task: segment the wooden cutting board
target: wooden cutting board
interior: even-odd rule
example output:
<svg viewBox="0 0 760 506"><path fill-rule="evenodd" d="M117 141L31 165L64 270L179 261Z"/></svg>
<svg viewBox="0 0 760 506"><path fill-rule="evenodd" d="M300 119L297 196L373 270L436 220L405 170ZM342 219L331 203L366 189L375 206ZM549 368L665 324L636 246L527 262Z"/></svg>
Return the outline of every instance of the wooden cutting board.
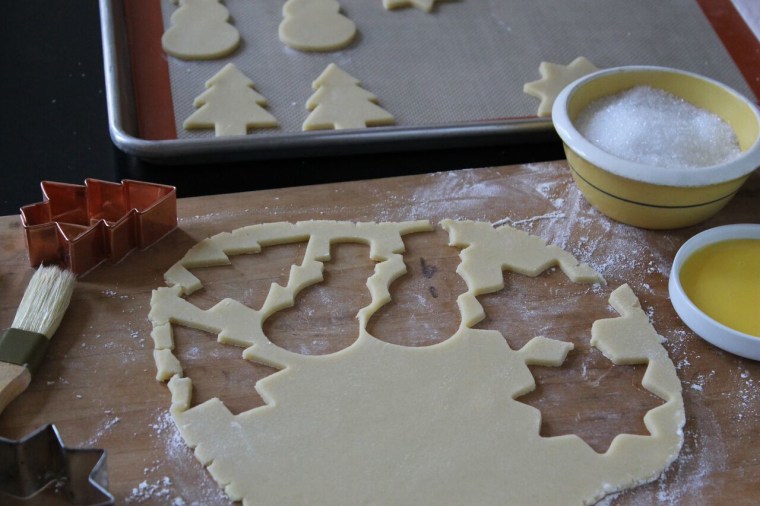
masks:
<svg viewBox="0 0 760 506"><path fill-rule="evenodd" d="M229 502L182 441L169 416L170 394L164 385L156 381L148 316L151 290L163 284L162 274L195 243L210 235L261 222L319 219L365 221L468 219L510 224L566 249L601 272L609 284L604 287L572 284L556 269L534 278L505 273L506 290L480 299L489 316L479 326L500 330L515 349L537 334L574 342L575 348L561 368L533 367L538 389L520 400L542 410L544 437L575 432L601 453L619 432L647 433L641 416L660 402L640 386L643 367L614 366L588 344L592 320L615 316L606 301L611 290L626 282L632 287L661 335L682 379L687 415L684 447L679 458L659 480L613 498L611 504L683 504L752 503L760 501L760 458L760 364L724 353L701 340L682 324L668 301L667 284L672 257L683 242L701 230L723 224L760 221L760 173L755 173L726 209L705 224L677 231L644 231L613 222L591 208L573 185L564 162L444 172L397 178L184 199L178 201L179 228L150 249L134 252L118 265L103 264L79 281L69 310L30 388L0 415L0 436L16 439L47 423L56 423L67 446L107 448L110 489L119 504L223 504ZM369 331L383 340L415 346L441 342L454 332L459 322L454 298L465 289L456 272L458 250L448 246L445 232L408 236L406 260L409 273L390 287L394 300L370 320ZM304 291L294 307L271 316L264 330L276 344L302 353L319 354L342 349L357 335L356 311L369 301L364 282L373 265L363 244L334 245L324 282ZM274 370L241 360L241 349L217 344L213 335L179 328L176 353L194 384L196 403L218 395L235 413L261 405L253 384ZM286 282L290 265L300 260L303 243L266 248L260 254L235 257L232 267L199 270L205 289L189 299L204 308L227 296L257 308L271 282ZM17 216L0 217L0 325L9 326L32 271L27 262L22 229Z"/></svg>

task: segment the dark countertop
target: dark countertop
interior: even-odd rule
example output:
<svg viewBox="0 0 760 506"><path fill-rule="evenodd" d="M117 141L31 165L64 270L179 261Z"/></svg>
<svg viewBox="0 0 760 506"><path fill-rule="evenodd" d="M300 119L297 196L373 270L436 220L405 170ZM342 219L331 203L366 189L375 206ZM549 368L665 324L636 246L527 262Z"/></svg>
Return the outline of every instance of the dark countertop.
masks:
<svg viewBox="0 0 760 506"><path fill-rule="evenodd" d="M167 166L150 164L122 152L113 145L108 130L98 3L94 0L64 1L25 0L8 4L0 21L0 64L4 77L0 82L0 105L4 118L0 131L3 149L2 164L3 183L0 187L0 215L17 214L20 206L41 200L40 181L47 180L79 184L87 177L114 181L127 178L176 185L180 197L215 194L317 183L556 159L563 157L558 138L543 139L527 144L488 145L461 149L344 156L324 158L297 158L214 165ZM211 174L222 174L218 177L206 177Z"/></svg>

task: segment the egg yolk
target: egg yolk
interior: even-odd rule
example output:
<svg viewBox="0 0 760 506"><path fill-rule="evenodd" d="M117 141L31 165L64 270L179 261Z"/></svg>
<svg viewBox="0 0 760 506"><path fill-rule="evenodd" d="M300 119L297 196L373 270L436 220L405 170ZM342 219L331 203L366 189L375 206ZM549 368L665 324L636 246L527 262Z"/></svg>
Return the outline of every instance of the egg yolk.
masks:
<svg viewBox="0 0 760 506"><path fill-rule="evenodd" d="M684 291L691 301L706 314L715 320L733 329L760 338L760 239L739 239L716 243L697 250L684 263L679 274Z"/></svg>

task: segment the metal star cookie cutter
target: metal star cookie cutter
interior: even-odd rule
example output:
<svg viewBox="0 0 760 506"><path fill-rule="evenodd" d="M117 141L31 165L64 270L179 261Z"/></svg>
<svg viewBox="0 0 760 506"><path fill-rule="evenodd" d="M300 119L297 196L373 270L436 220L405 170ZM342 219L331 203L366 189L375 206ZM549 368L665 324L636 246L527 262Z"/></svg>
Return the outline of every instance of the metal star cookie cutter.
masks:
<svg viewBox="0 0 760 506"><path fill-rule="evenodd" d="M43 201L21 207L21 220L26 233L26 242L31 265L35 267L41 264L55 263L61 264L77 275L84 274L105 260L116 263L136 248L146 248L173 230L177 226L176 187L124 179L119 183L86 178L85 185L79 185L46 181L41 182Z"/></svg>
<svg viewBox="0 0 760 506"><path fill-rule="evenodd" d="M65 447L55 426L50 424L40 428L17 441L0 437L0 504L11 506L66 504L85 506L109 506L115 503L114 496L107 491L108 481L106 462L106 451L101 449L74 449Z"/></svg>

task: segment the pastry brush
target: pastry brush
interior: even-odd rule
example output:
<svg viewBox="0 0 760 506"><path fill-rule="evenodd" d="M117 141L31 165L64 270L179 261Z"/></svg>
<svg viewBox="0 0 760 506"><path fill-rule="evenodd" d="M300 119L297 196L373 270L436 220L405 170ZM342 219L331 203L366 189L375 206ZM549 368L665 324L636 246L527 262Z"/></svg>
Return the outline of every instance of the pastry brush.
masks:
<svg viewBox="0 0 760 506"><path fill-rule="evenodd" d="M74 287L75 275L69 271L53 266L42 266L33 275L24 294L11 327L4 332L0 338L0 414L6 405L26 389L30 382L32 374L40 363L51 338L57 329L68 307Z"/></svg>

